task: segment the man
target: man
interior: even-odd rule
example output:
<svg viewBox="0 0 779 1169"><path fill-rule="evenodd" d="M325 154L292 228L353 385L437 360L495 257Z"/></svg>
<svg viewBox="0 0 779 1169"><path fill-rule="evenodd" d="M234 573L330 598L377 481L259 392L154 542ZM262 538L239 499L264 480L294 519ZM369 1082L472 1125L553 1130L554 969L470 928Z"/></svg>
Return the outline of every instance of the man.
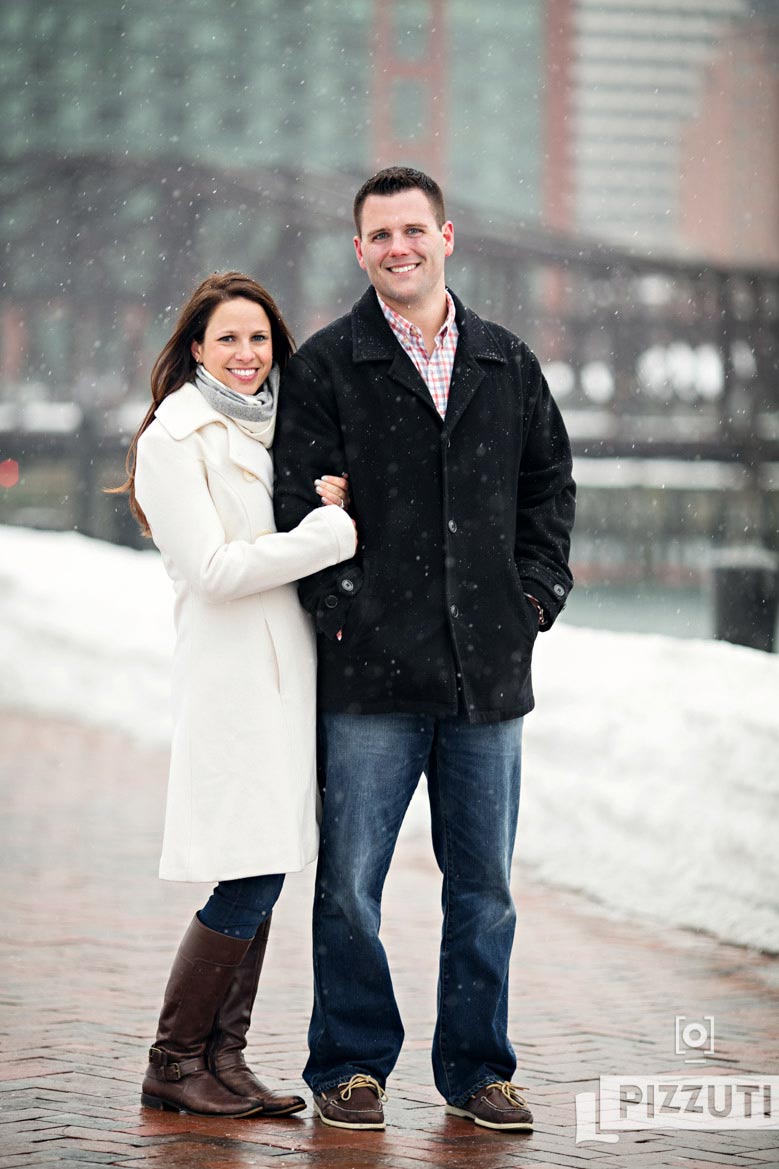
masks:
<svg viewBox="0 0 779 1169"><path fill-rule="evenodd" d="M509 884L519 798L522 719L533 705L529 662L538 628L550 628L573 584L566 560L575 499L568 436L535 357L518 338L467 309L444 285L445 260L454 250L454 233L437 183L419 171L393 166L370 179L355 196L356 254L372 285L349 313L308 339L289 364L280 396L275 453L277 527L288 531L317 501L310 484L321 467L348 471L359 540L356 559L302 580L299 595L318 626L319 761L325 793L314 914L315 1001L309 1033L310 1056L304 1073L319 1117L328 1125L352 1129L383 1129L384 1085L397 1060L404 1035L379 930L382 889L401 823L422 772L427 774L435 855L443 875L443 919L437 1017L432 1056L435 1081L451 1113L492 1129L531 1129L531 1113L511 1080L517 1063L507 1035L508 973L515 917Z"/></svg>

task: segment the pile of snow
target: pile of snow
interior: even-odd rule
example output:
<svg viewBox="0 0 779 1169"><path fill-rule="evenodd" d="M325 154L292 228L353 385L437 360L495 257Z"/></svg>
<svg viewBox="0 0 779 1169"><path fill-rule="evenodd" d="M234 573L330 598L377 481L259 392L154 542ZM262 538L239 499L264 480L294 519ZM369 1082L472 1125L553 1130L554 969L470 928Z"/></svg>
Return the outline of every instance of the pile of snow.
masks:
<svg viewBox="0 0 779 1169"><path fill-rule="evenodd" d="M709 931L727 940L779 952L779 852L775 842L779 811L779 657L724 644L578 629L560 624L537 645L534 674L538 709L527 720L518 854L543 880L579 889L619 911ZM168 680L172 642L172 591L156 553L117 548L75 535L0 528L0 705L119 728L148 744L166 746L169 737ZM413 802L406 831L425 831L427 816L423 795Z"/></svg>
<svg viewBox="0 0 779 1169"><path fill-rule="evenodd" d="M157 553L120 548L72 533L47 533L0 526L0 647L3 665L0 677L0 705L121 729L149 746L168 744L170 732L169 703L169 667L174 640L171 587Z"/></svg>
<svg viewBox="0 0 779 1169"><path fill-rule="evenodd" d="M690 641L655 635L614 633L560 626L538 642L533 672L538 709L526 721L523 804L518 851L544 879L578 888L629 914L656 916L670 923L705 929L727 940L779 952L779 849L776 842L779 805L779 657L714 641Z"/></svg>

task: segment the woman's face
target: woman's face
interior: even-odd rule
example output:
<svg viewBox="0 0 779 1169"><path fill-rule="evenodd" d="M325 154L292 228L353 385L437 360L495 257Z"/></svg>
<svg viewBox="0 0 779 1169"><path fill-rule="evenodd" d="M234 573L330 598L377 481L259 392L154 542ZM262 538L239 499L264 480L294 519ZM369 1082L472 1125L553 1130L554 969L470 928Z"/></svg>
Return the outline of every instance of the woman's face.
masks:
<svg viewBox="0 0 779 1169"><path fill-rule="evenodd" d="M273 361L271 329L269 318L262 306L242 296L219 304L212 314L206 326L202 342L192 341L191 350L195 360L202 364L209 373L230 389L248 395L254 394L268 377Z"/></svg>

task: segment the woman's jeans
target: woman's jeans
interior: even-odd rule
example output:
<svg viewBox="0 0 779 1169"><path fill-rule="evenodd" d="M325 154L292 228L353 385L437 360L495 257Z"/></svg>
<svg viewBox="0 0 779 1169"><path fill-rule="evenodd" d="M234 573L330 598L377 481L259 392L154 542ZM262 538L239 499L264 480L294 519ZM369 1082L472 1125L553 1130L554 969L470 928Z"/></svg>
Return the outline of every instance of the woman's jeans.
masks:
<svg viewBox="0 0 779 1169"><path fill-rule="evenodd" d="M205 906L196 915L204 925L213 930L229 936L246 940L254 938L258 928L271 912L280 894L285 874L273 874L223 881L219 882Z"/></svg>
<svg viewBox="0 0 779 1169"><path fill-rule="evenodd" d="M517 1062L507 1034L508 973L515 921L510 875L519 803L522 719L487 725L468 724L464 719L401 714L359 716L324 712L319 719L319 763L325 786L313 923L315 1000L309 1032L310 1056L303 1076L315 1094L335 1086L359 1072L373 1076L383 1086L397 1061L404 1033L379 932L382 890L401 824L422 772L427 774L435 855L442 874L443 927L440 954L437 1021L431 1057L437 1089L450 1103L461 1104L482 1085L512 1078Z"/></svg>

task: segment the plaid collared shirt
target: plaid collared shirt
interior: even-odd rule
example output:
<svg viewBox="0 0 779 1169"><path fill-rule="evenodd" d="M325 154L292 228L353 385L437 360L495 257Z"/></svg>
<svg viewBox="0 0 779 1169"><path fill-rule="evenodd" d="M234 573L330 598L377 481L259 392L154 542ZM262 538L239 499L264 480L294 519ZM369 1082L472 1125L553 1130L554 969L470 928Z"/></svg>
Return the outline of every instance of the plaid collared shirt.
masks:
<svg viewBox="0 0 779 1169"><path fill-rule="evenodd" d="M391 308L377 295L382 311L398 341L409 356L428 387L435 406L441 417L445 417L451 379L459 334L455 320L455 306L452 298L447 290L446 294L448 309L446 320L436 336L433 353L428 356L421 330Z"/></svg>

